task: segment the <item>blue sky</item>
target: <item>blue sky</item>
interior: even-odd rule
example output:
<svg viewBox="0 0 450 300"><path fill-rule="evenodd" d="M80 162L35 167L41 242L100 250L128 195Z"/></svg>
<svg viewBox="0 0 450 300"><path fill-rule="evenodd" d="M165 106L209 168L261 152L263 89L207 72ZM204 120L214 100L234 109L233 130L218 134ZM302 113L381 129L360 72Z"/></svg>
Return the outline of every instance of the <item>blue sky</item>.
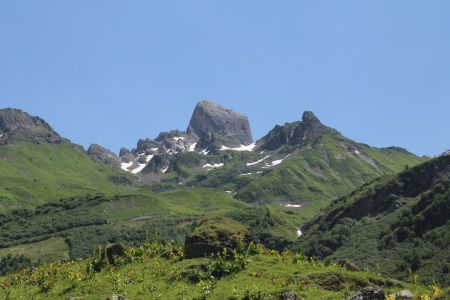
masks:
<svg viewBox="0 0 450 300"><path fill-rule="evenodd" d="M212 99L225 106L248 115L256 138L261 137L275 125L300 119L303 110L312 110L324 123L337 129L350 138L378 147L399 145L421 155L436 155L450 147L450 1L377 0L369 1L305 1L195 0L189 1L39 0L0 1L0 107L17 107L46 119L62 135L85 146L95 142L117 151L123 146L132 148L141 137L154 137L161 131L186 128L196 102L203 99Z"/></svg>

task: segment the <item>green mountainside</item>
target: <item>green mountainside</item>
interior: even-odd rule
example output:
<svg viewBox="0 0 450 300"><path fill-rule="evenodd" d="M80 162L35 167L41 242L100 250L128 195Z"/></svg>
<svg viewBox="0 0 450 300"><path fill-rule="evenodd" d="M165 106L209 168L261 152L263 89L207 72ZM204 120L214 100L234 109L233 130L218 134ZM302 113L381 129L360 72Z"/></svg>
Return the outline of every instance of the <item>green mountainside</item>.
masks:
<svg viewBox="0 0 450 300"><path fill-rule="evenodd" d="M280 293L292 290L306 299L340 299L367 288L384 286L389 293L408 287L417 295L442 294L433 280L442 285L449 285L450 259L446 250L449 246L449 155L433 159L421 158L399 147L375 148L346 138L336 130L322 124L312 112L305 112L301 120L276 127L254 144L247 117L205 100L197 106L187 132L177 130L161 133L155 140L140 139L135 150L121 149L119 156L95 143L87 151L60 136L44 120L15 109L0 109L0 276L0 292L11 299L58 299L81 295L87 299L103 299L112 294L123 293L132 299L144 299L148 295L163 298L215 298L248 299L277 298ZM225 253L213 260L195 256L228 241L228 251L236 251L242 233L246 244L257 245L261 252L245 255L245 265L233 271L235 261ZM124 264L103 266L92 274L83 269L94 260L104 260L97 248L115 243L128 249ZM165 250L144 258L140 256L150 246ZM224 268L227 276L213 276L212 266ZM406 281L425 282L428 287L391 280L384 275ZM280 254L286 249L323 260L310 260L299 254ZM186 255L176 245L193 242ZM176 287L167 294L160 294L169 284ZM18 273L12 273L25 267L41 267ZM52 287L47 290L41 286L49 280ZM191 283L191 272L200 277ZM115 286L118 281L128 282L122 287ZM358 266L372 271L357 272ZM323 265L333 260L340 264Z"/></svg>
<svg viewBox="0 0 450 300"><path fill-rule="evenodd" d="M397 175L389 175L367 184L336 201L312 221L302 227L303 234L299 241L299 247L306 255L335 260L349 258L361 266L379 267L385 274L399 278L406 278L413 273L426 282L436 281L446 285L450 285L450 221L450 156L446 155L431 160L412 168L407 169Z"/></svg>

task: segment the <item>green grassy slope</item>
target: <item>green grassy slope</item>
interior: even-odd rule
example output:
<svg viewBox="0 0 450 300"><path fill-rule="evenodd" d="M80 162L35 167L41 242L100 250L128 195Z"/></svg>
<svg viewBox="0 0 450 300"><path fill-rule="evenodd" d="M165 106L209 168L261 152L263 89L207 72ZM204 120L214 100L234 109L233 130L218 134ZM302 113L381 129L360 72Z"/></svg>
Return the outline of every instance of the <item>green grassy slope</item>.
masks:
<svg viewBox="0 0 450 300"><path fill-rule="evenodd" d="M435 281L450 285L450 221L450 156L443 156L408 169L397 175L387 176L368 184L335 202L313 221L304 226L304 234L299 240L299 246L306 254L328 259L350 258L362 266L379 267L388 275L406 279L412 273L418 274L419 278L427 282Z"/></svg>
<svg viewBox="0 0 450 300"><path fill-rule="evenodd" d="M105 299L119 294L129 299L278 299L280 294L287 291L293 291L304 299L345 299L362 289L383 286L388 294L405 289L409 289L419 299L444 299L448 292L434 285L428 287L394 280L382 276L375 271L354 272L334 264L326 266L316 261L310 261L301 256L286 252L281 254L275 251L270 251L258 246L253 246L238 252L231 258L206 258L186 259L181 249L170 245L164 246L157 243L147 243L141 247L127 250L125 255L116 259L112 264L98 256L85 260L51 264L32 270L25 270L19 273L0 277L0 297L12 299L79 299Z"/></svg>
<svg viewBox="0 0 450 300"><path fill-rule="evenodd" d="M301 203L306 216L310 218L334 199L351 191L365 183L383 175L401 171L407 166L413 166L425 160L403 150L395 148L378 149L362 144L356 144L337 133L327 133L322 136L314 143L306 147L295 147L293 151L280 165L265 171L248 184L237 190L236 198L250 202L263 203ZM348 150L346 145L356 145L357 150ZM288 153L287 149L282 150Z"/></svg>
<svg viewBox="0 0 450 300"><path fill-rule="evenodd" d="M113 182L130 182L129 176L118 169L108 166L103 166L93 161L83 150L68 142L58 144L23 142L0 146L0 212L18 208L30 207L64 197L83 194L100 192L107 193L116 193L129 189L129 185L117 184Z"/></svg>
<svg viewBox="0 0 450 300"><path fill-rule="evenodd" d="M297 238L296 232L301 216L298 210L275 206L262 206L256 207L233 198L230 194L212 189L179 189L156 193L147 192L136 194L108 196L102 195L72 197L45 204L32 209L17 210L0 216L0 258L10 254L18 254L17 249L34 262L43 261L52 261L49 257L50 253L56 259L68 254L72 258L84 257L90 254L96 245L119 241L128 245L137 245L142 243L150 233L153 237L156 231L160 240L172 240L182 243L186 235L192 231L204 218L229 217L247 226L254 241L280 250L292 246ZM61 243L49 243L53 240L64 241L65 247L61 247Z"/></svg>

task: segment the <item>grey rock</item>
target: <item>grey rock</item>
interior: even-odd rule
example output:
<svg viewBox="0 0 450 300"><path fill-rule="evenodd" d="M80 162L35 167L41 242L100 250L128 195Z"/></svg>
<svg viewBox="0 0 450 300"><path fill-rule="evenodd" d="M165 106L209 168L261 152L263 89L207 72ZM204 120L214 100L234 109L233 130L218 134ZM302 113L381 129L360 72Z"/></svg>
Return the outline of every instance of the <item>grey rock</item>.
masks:
<svg viewBox="0 0 450 300"><path fill-rule="evenodd" d="M87 151L88 154L95 160L103 164L109 164L117 166L120 165L120 159L111 151L97 144L91 144Z"/></svg>
<svg viewBox="0 0 450 300"><path fill-rule="evenodd" d="M107 298L105 299L108 300L127 300L124 296L120 295L113 295Z"/></svg>
<svg viewBox="0 0 450 300"><path fill-rule="evenodd" d="M360 291L356 294L348 299L349 300L384 300L386 296L384 289L380 288L369 288L371 289L367 289Z"/></svg>
<svg viewBox="0 0 450 300"><path fill-rule="evenodd" d="M210 139L211 135L215 135L216 139L222 139L223 145L230 146L237 146L240 144L247 145L251 144L253 140L248 118L241 114L225 108L216 103L209 101L200 101L197 105L194 111L187 130L187 133L195 139L199 141L203 139Z"/></svg>
<svg viewBox="0 0 450 300"><path fill-rule="evenodd" d="M408 290L402 290L402 291L388 295L397 300L399 300L413 299L414 296L412 292Z"/></svg>
<svg viewBox="0 0 450 300"><path fill-rule="evenodd" d="M257 142L258 148L266 150L275 150L285 145L296 146L302 146L314 143L319 138L324 134L328 132L337 132L337 131L322 124L318 118L311 111L305 111L302 117L302 121L287 123L283 126L277 125L265 136Z"/></svg>
<svg viewBox="0 0 450 300"><path fill-rule="evenodd" d="M62 142L61 137L51 128L49 124L39 117L32 116L27 113L17 109L8 108L6 109L0 109L0 136L1 134L0 143L3 144L24 141L31 141L38 144L43 142L48 143L58 143Z"/></svg>
<svg viewBox="0 0 450 300"><path fill-rule="evenodd" d="M300 300L301 298L293 291L288 291L290 292L285 292L281 294L280 293L279 299L282 300Z"/></svg>

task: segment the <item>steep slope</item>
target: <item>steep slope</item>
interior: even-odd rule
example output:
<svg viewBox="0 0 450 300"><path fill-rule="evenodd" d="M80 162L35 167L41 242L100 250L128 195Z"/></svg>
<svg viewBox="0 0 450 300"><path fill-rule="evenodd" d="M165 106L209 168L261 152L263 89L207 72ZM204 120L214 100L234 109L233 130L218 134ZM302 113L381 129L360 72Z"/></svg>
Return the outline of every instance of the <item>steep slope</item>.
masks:
<svg viewBox="0 0 450 300"><path fill-rule="evenodd" d="M250 145L253 141L252 135L247 117L241 114L225 108L216 103L209 101L201 101L196 106L190 121L186 132L175 130L160 133L158 137L154 139L145 138L139 140L135 149L129 150L123 147L120 151L121 166L123 170L133 173L140 177L143 181L148 182L157 181L164 177L164 173L172 171L176 160L177 156L184 153L193 152L201 153L205 155L210 154L218 154L221 149L237 147Z"/></svg>
<svg viewBox="0 0 450 300"><path fill-rule="evenodd" d="M259 157L267 158L249 168L258 168L262 173L242 188L237 189L237 198L254 203L266 203L275 202L300 204L306 207L313 205L321 206L333 199L344 194L377 177L402 170L406 166L412 166L424 160L403 149L394 147L388 148L376 148L353 141L345 137L336 130L323 125L311 112L305 112L301 121L287 124L283 126L277 126L257 143L257 147L255 151L260 153Z"/></svg>
<svg viewBox="0 0 450 300"><path fill-rule="evenodd" d="M300 247L306 254L329 259L350 258L362 266L379 267L384 273L404 279L416 271L420 278L428 282L435 280L447 285L450 284L450 221L450 155L444 155L397 174L381 178L337 200L314 220L302 227L303 235L299 241Z"/></svg>
<svg viewBox="0 0 450 300"><path fill-rule="evenodd" d="M43 120L37 117L33 117L22 111L13 109L0 110L0 212L23 207L32 207L37 204L67 196L99 192L116 192L125 187L132 181L131 177L127 174L114 167L97 163L79 146L71 143L67 140L62 138Z"/></svg>

